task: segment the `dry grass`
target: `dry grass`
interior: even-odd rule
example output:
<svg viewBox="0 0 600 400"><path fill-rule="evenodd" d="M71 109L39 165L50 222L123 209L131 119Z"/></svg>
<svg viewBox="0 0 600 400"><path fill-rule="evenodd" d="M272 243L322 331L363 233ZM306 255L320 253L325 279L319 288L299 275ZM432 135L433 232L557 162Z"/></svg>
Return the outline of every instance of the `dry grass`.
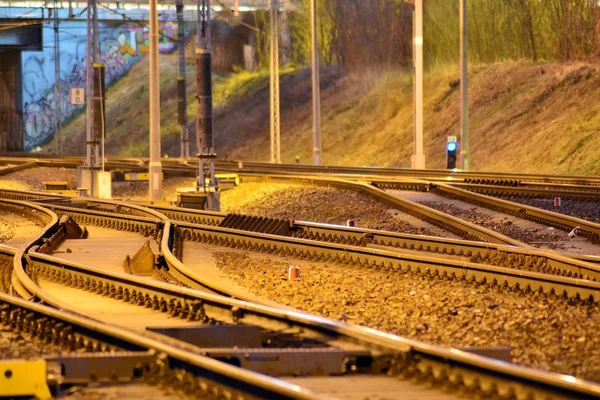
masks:
<svg viewBox="0 0 600 400"><path fill-rule="evenodd" d="M542 173L594 174L600 172L598 150L600 143L600 75L595 64L528 64L512 62L471 67L469 84L472 168L478 170ZM321 72L321 122L324 163L332 165L365 165L409 167L413 145L412 81L408 72L399 70L369 71L359 76L349 76L334 67ZM269 98L267 74L243 72L226 77L217 77L214 82L215 116L215 142L220 159L269 160ZM141 61L127 76L110 88L108 95L107 155L145 156L148 151L147 62ZM428 168L443 168L445 161L444 144L448 135L459 135L460 125L458 71L454 65L427 73L425 83L425 148ZM310 69L286 71L281 80L281 144L283 161L292 163L298 155L302 163L312 161L312 126ZM176 56L164 56L161 63L163 153L175 156L179 153L175 90ZM84 115L80 115L66 130L69 138L65 147L69 153L81 154L83 150ZM195 114L193 66L189 65L189 96L190 122ZM191 136L195 144L195 134L192 123Z"/></svg>

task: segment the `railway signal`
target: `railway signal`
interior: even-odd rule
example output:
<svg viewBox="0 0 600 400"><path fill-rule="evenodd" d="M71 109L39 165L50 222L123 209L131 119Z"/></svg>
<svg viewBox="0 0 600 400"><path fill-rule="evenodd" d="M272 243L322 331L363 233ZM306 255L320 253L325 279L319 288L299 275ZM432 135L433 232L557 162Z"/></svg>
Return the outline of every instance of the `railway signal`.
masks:
<svg viewBox="0 0 600 400"><path fill-rule="evenodd" d="M447 161L446 166L447 169L456 169L457 155L458 145L457 140L455 136L449 136L446 147L447 152L447 156L446 161Z"/></svg>

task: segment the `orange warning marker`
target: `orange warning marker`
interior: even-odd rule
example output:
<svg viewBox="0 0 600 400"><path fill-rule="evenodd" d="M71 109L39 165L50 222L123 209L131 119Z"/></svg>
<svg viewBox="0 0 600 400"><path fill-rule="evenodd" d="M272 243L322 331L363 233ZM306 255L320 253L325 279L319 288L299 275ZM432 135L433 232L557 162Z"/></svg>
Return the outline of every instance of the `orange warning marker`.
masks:
<svg viewBox="0 0 600 400"><path fill-rule="evenodd" d="M300 273L300 269L299 266L290 266L288 269L288 280L295 280L299 277Z"/></svg>

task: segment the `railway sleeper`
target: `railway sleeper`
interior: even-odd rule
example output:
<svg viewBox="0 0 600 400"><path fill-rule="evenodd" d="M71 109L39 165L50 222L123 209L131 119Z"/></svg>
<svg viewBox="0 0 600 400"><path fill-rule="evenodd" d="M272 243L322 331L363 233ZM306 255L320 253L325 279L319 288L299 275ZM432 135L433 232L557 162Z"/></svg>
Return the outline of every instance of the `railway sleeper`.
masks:
<svg viewBox="0 0 600 400"><path fill-rule="evenodd" d="M294 229L293 226L293 222L289 220L273 218L251 216L236 214L228 214L217 226L235 229L285 236L291 236Z"/></svg>
<svg viewBox="0 0 600 400"><path fill-rule="evenodd" d="M395 238L393 242L389 239L379 240L371 233L362 233L358 237L356 232L330 233L321 232L307 227L302 227L292 236L296 238L346 244L363 247L369 245L395 247L419 251L423 251L440 254L446 254L467 257L472 262L505 267L509 268L535 271L576 278L583 278L597 282L599 277L589 271L585 272L581 266L553 260L545 256L527 255L488 248L476 251L461 247L456 248L451 245L442 245L437 246L415 242L410 239ZM207 238L206 234L183 230L180 236L184 239L196 241L202 241L212 244L222 244L224 239L214 238ZM262 244L253 246L248 242L241 244L241 249L265 252ZM288 256L302 255L293 249L285 248L284 253Z"/></svg>
<svg viewBox="0 0 600 400"><path fill-rule="evenodd" d="M80 225L89 225L137 233L147 237L157 237L162 229L162 222L159 221L153 222L146 220L141 220L131 217L129 217L123 220L124 217L117 215L103 215L95 213L91 213L87 210L69 209L61 208L56 210L58 214L69 216Z"/></svg>

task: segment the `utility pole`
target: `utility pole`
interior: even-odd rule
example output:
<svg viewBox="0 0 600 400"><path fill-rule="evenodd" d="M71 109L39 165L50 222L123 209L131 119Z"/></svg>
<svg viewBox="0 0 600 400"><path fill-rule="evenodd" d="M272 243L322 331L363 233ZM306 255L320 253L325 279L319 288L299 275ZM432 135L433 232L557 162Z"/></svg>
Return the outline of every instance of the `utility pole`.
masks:
<svg viewBox="0 0 600 400"><path fill-rule="evenodd" d="M150 152L149 175L149 200L160 200L162 196L162 173L160 131L160 98L159 75L158 31L158 23L157 0L149 0L150 45L149 58L149 96L150 128Z"/></svg>
<svg viewBox="0 0 600 400"><path fill-rule="evenodd" d="M186 74L185 47L184 18L183 14L184 6L182 0L178 0L177 4L178 34L179 58L179 74L177 78L178 104L178 122L181 128L180 145L180 157L184 159L189 157L189 133L187 123L187 97Z"/></svg>
<svg viewBox="0 0 600 400"><path fill-rule="evenodd" d="M87 0L87 28L86 51L86 158L84 166L80 173L79 182L80 187L86 187L92 196L94 193L94 170L100 166L100 144L95 134L94 91L94 68L98 55L98 30L97 7L96 0Z"/></svg>
<svg viewBox="0 0 600 400"><path fill-rule="evenodd" d="M206 193L207 201L204 208L220 211L220 200L215 173L215 160L217 155L214 151L212 108L211 52L210 5L210 0L198 0L197 6L198 16L196 61L198 112L197 127L197 155L199 159L196 190Z"/></svg>
<svg viewBox="0 0 600 400"><path fill-rule="evenodd" d="M316 0L311 0L311 28L312 50L312 74L313 120L314 141L313 144L313 165L322 165L321 135L320 128L320 94L319 71L318 35L317 32L317 13Z"/></svg>
<svg viewBox="0 0 600 400"><path fill-rule="evenodd" d="M61 132L62 124L62 112L61 108L62 98L62 87L60 79L60 59L59 36L59 4L58 0L54 0L54 18L53 22L54 34L54 70L55 74L54 93L54 122L56 145L56 153L61 156L62 152L62 136Z"/></svg>
<svg viewBox="0 0 600 400"><path fill-rule="evenodd" d="M461 170L469 170L470 166L469 124L468 89L468 60L467 25L467 4L466 0L460 0L460 33L461 37L460 48L460 59L461 77L460 81L461 105L461 138L460 142L461 148Z"/></svg>
<svg viewBox="0 0 600 400"><path fill-rule="evenodd" d="M415 0L413 16L413 64L414 72L413 76L414 110L414 151L411 157L411 168L416 169L425 169L424 141L423 132L423 0Z"/></svg>
<svg viewBox="0 0 600 400"><path fill-rule="evenodd" d="M280 136L280 99L279 76L279 37L278 16L278 0L271 0L270 19L270 116L271 114L270 126L271 163L281 163Z"/></svg>

